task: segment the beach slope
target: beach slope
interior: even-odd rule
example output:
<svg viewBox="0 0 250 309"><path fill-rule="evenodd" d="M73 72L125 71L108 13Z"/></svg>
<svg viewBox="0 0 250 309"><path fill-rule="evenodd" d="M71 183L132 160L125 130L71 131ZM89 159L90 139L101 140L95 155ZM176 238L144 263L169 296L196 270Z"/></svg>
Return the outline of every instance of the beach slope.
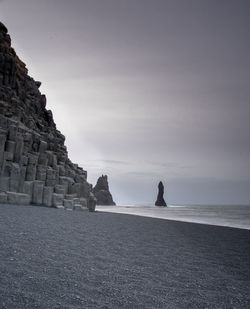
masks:
<svg viewBox="0 0 250 309"><path fill-rule="evenodd" d="M42 309L55 308L65 309L86 308L206 308L250 308L249 290L250 266L250 231L241 229L195 224L120 214L98 212L94 213L67 211L42 207L0 205L0 305L2 309L38 308Z"/></svg>

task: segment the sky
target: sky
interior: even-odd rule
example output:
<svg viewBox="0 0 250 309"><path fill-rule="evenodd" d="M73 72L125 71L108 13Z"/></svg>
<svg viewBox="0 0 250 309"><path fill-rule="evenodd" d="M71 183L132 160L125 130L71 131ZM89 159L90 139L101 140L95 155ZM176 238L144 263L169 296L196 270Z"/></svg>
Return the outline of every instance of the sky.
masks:
<svg viewBox="0 0 250 309"><path fill-rule="evenodd" d="M47 108L52 110L57 127L66 137L66 144L70 159L88 171L88 181L95 185L97 178L104 173L108 175L110 190L116 203L121 205L132 204L153 204L156 199L158 181L162 181L165 186L165 201L170 204L250 204L250 36L250 0L244 0L52 0L0 0L0 19L7 27L12 39L12 45L21 59L26 63L29 73L34 79L42 82L41 91L47 98Z"/></svg>

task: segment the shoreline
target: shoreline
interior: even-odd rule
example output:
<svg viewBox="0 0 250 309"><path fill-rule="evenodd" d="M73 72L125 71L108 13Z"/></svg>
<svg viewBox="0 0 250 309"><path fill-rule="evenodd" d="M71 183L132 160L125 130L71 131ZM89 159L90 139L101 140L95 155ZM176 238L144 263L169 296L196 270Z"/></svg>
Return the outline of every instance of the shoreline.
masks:
<svg viewBox="0 0 250 309"><path fill-rule="evenodd" d="M237 206L231 205L222 205L200 206L196 205L192 206L184 206L170 205L167 207L145 206L103 206L97 205L96 211L101 212L105 212L131 215L161 219L174 221L194 223L228 227L250 230L250 206L241 205Z"/></svg>
<svg viewBox="0 0 250 309"><path fill-rule="evenodd" d="M127 205L114 205L110 206L102 205L97 205L95 212L121 214L150 218L181 222L200 224L206 225L226 227L250 230L250 205L241 205L237 206L233 205L202 205L204 206L196 205L168 205L167 207L135 205L137 206ZM55 209L57 208L40 205L20 205L20 207L25 207ZM0 206L14 207L18 205L12 204L6 204L2 203Z"/></svg>

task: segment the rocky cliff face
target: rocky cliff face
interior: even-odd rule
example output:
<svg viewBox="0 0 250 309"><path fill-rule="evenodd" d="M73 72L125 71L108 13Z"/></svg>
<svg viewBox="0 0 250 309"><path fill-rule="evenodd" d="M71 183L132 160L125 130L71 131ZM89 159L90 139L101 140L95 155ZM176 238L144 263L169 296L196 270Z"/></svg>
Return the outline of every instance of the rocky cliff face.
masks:
<svg viewBox="0 0 250 309"><path fill-rule="evenodd" d="M108 179L107 175L102 175L102 176L98 178L96 185L93 190L94 194L96 198L98 206L99 205L115 205L111 194L109 190Z"/></svg>
<svg viewBox="0 0 250 309"><path fill-rule="evenodd" d="M46 97L39 90L41 82L35 80L29 76L26 66L18 57L15 51L11 46L11 40L6 27L0 22L0 203L11 203L34 204L73 209L83 209L89 207L93 210L95 200L92 192L92 187L87 181L87 172L77 165L72 163L68 157L66 145L64 145L65 137L58 131L54 122L52 112L46 109Z"/></svg>

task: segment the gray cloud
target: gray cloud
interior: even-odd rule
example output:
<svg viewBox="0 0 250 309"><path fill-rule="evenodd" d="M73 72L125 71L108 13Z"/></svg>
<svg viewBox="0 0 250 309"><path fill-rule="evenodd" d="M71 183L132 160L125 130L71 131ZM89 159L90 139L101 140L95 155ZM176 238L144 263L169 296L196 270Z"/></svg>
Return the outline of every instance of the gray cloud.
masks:
<svg viewBox="0 0 250 309"><path fill-rule="evenodd" d="M129 162L124 161L112 160L103 160L100 162L104 162L117 165L129 165Z"/></svg>
<svg viewBox="0 0 250 309"><path fill-rule="evenodd" d="M71 0L40 1L36 0L1 1L0 18L8 28L18 55L26 62L32 76L43 83L41 89L48 97L48 108L52 109L58 127L65 135L70 157L88 170L89 180L94 183L100 174L109 174L111 187L117 203L154 201L155 187L160 179L167 183L169 201L186 203L198 201L211 202L246 202L249 197L247 188L250 172L249 120L250 114L249 99L250 95L249 30L250 23L248 14L250 7L250 1L216 0L206 1L192 0L187 2L180 0L142 0L129 1L117 0Z"/></svg>

